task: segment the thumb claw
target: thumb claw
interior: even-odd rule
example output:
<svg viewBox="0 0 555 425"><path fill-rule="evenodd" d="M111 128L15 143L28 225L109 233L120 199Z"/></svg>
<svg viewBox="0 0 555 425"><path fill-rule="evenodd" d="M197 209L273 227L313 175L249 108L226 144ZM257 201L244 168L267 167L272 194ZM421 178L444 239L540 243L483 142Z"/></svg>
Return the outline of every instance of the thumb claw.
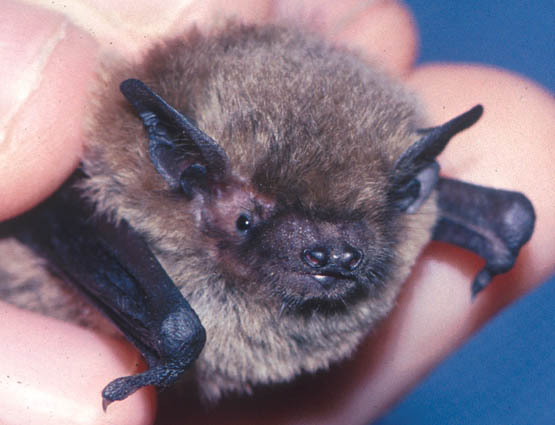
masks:
<svg viewBox="0 0 555 425"><path fill-rule="evenodd" d="M113 401L114 400L110 400L104 397L103 396L102 405L103 410L105 413L108 407Z"/></svg>
<svg viewBox="0 0 555 425"><path fill-rule="evenodd" d="M471 292L471 299L473 302L478 293L482 291L490 282L494 275L491 271L485 268L479 272L474 281L472 285Z"/></svg>

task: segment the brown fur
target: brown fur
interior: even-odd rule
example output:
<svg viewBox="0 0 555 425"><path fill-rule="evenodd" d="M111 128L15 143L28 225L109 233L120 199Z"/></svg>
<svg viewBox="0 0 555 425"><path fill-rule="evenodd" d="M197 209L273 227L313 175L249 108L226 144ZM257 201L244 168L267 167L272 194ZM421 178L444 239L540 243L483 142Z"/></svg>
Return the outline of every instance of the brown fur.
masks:
<svg viewBox="0 0 555 425"><path fill-rule="evenodd" d="M89 141L82 167L90 177L82 188L98 204L98 210L124 219L145 236L160 261L199 316L207 332L207 343L195 365L199 387L212 400L229 391L249 392L254 384L287 381L304 371L316 371L348 356L379 319L388 313L419 252L428 241L436 216L435 197L431 197L415 215L389 216L387 190L394 162L416 139L415 130L420 125L412 96L349 52L330 47L311 36L276 27L255 28L233 25L208 36L192 30L181 38L159 43L141 63L106 68L94 97L94 111L89 118ZM307 211L360 215L391 263L379 288L364 298L348 304L346 312L300 314L284 311L276 300L244 289L261 286L255 277L230 282L221 254L198 226L198 211L194 203L169 193L167 185L151 164L143 125L118 91L119 83L128 77L141 79L170 104L195 121L196 125L220 144L229 156L236 177L256 190L259 195L285 206L300 205ZM79 316L72 307L61 312L57 302L38 310L70 320ZM3 285L2 297L30 309L34 293L28 292L19 302ZM61 303L74 305L72 295Z"/></svg>

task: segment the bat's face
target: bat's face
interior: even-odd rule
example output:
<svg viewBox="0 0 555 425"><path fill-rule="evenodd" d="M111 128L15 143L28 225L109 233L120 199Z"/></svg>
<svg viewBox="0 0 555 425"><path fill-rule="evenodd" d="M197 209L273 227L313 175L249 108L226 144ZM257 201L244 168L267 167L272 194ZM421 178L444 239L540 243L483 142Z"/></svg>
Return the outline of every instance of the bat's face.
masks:
<svg viewBox="0 0 555 425"><path fill-rule="evenodd" d="M232 178L232 183L214 193L198 195L204 204L199 224L229 284L250 298L274 304L281 312L335 311L348 309L350 304L370 296L378 297L386 282L393 259L395 233L394 226L398 214L387 206L387 199L374 199L370 209L350 209L348 204L338 204L331 194L323 205L310 205L309 200L303 202L302 193L296 192L294 186L290 186L287 195L272 197L260 183L257 190ZM328 179L338 176L323 175L314 177L314 184L331 187ZM349 195L356 196L360 190L356 187Z"/></svg>

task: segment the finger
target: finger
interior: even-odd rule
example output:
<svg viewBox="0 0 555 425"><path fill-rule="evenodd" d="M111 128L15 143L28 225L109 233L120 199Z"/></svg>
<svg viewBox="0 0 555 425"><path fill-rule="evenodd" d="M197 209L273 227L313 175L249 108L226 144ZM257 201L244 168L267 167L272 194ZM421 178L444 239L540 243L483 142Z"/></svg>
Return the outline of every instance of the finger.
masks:
<svg viewBox="0 0 555 425"><path fill-rule="evenodd" d="M117 51L123 56L127 58L140 54L150 45L167 36L178 35L194 25L204 28L219 24L225 19L230 18L246 22L262 22L269 16L271 9L271 0L237 0L233 1L215 0L167 0L161 8L159 3L147 0L119 1L115 3L111 0L88 0L66 3L34 0L42 6L65 15L72 23L93 36L102 47L108 50Z"/></svg>
<svg viewBox="0 0 555 425"><path fill-rule="evenodd" d="M484 104L485 114L477 125L455 137L440 158L443 172L453 177L466 179L475 183L522 191L531 199L537 214L536 229L530 241L523 249L514 269L509 273L498 277L471 303L469 294L471 282L481 266L481 261L475 256L455 247L433 244L426 250L399 298L398 306L374 337L367 341L357 362L366 362L365 373L358 372L360 393L355 391L353 410L372 402L371 417L375 417L412 386L446 355L459 345L501 308L543 281L554 272L555 243L550 235L555 223L555 207L549 194L555 193L552 164L555 159L552 148L554 103L550 95L529 81L501 71L481 67L448 65L419 68L408 81L424 101L433 124L444 122L477 103Z"/></svg>
<svg viewBox="0 0 555 425"><path fill-rule="evenodd" d="M0 397L2 404L0 411L0 422L4 425L60 425L85 425L112 424L143 425L152 424L154 420L155 404L154 391L150 388L142 389L124 401L110 405L105 413L102 409L101 389L109 382L120 376L136 373L145 368L139 355L127 344L113 338L104 337L84 329L17 309L2 302L0 309L3 324L0 328L0 338L3 347L0 351Z"/></svg>
<svg viewBox="0 0 555 425"><path fill-rule="evenodd" d="M76 3L40 2L44 6L64 14L76 25L93 35L103 47L119 50L126 58L142 52L147 46L165 36L179 34L194 24L202 28L217 25L230 18L243 22L260 23L271 21L289 22L300 27L308 26L325 34L331 39L360 51L373 60L378 58L380 66L394 75L403 75L407 73L414 61L417 42L417 33L413 18L409 11L401 2L393 0L377 0L371 1L351 0L339 2L306 0L301 2L288 0L243 0L231 2L222 0L174 0L165 3L162 9L155 3L144 0L137 2L121 2L114 6L112 1L89 1Z"/></svg>
<svg viewBox="0 0 555 425"><path fill-rule="evenodd" d="M523 282L510 290L510 298L518 296L524 290L530 289L528 281L535 282L542 281L553 272L554 258L550 233L555 225L553 196L555 192L553 135L555 131L555 101L551 94L527 79L503 71L476 66L430 65L417 70L408 82L418 93L425 103L429 115L434 122L440 122L474 104L483 103L485 110L483 118L473 127L456 138L439 158L444 174L480 184L520 191L526 194L535 206L537 218L533 236L522 255L527 261L522 264Z"/></svg>
<svg viewBox="0 0 555 425"><path fill-rule="evenodd" d="M81 123L86 107L86 93L93 71L95 45L92 39L73 27L61 15L8 1L3 3L2 16L0 20L2 38L0 58L3 75L3 83L0 87L2 130L0 137L0 220L13 216L29 208L47 196L64 181L78 163L83 139Z"/></svg>
<svg viewBox="0 0 555 425"><path fill-rule="evenodd" d="M275 17L277 21L291 22L302 27L307 27L317 31L334 41L364 54L367 58L392 75L404 75L408 73L416 57L418 36L413 17L408 8L398 1L390 0L377 0L371 1L351 0L338 2L330 0L323 1L319 0L298 1L290 0L276 1Z"/></svg>

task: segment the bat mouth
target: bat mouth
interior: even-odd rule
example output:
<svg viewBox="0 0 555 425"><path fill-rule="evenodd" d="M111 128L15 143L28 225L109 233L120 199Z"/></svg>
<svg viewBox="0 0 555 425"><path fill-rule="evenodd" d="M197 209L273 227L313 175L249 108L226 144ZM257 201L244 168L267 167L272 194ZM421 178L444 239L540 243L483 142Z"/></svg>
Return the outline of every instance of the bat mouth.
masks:
<svg viewBox="0 0 555 425"><path fill-rule="evenodd" d="M347 273L339 271L321 271L318 273L310 274L311 277L326 290L330 289L335 286L343 280L356 281L356 277L351 273Z"/></svg>
<svg viewBox="0 0 555 425"><path fill-rule="evenodd" d="M307 313L311 314L315 311L322 313L336 313L348 309L348 306L366 297L369 288L353 273L340 270L318 270L318 273L299 273L294 281L297 283L291 286L292 281L289 281L288 289L282 301L286 310L292 310L298 313Z"/></svg>
<svg viewBox="0 0 555 425"><path fill-rule="evenodd" d="M282 298L282 311L288 311L292 313L312 315L315 311L323 315L348 312L350 306L367 297L368 293L368 286L365 284L353 274L348 273L325 271L321 271L318 273L308 274L304 273L298 276L297 284L297 291L293 291L289 290L286 296Z"/></svg>

